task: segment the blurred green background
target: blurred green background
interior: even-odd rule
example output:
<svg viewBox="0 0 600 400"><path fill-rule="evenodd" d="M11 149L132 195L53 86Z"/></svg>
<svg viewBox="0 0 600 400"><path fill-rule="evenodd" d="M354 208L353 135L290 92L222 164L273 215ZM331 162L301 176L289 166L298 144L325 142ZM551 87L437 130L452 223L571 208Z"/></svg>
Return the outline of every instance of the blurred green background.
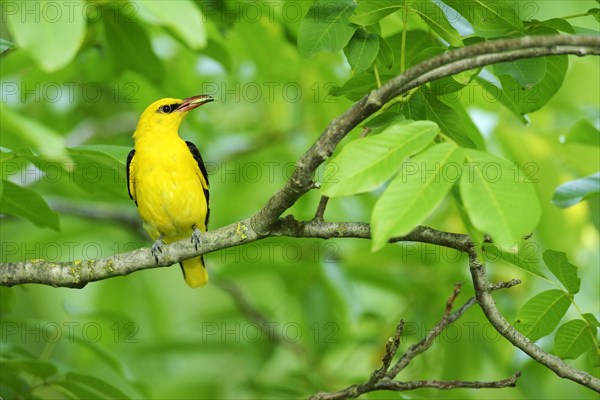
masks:
<svg viewBox="0 0 600 400"><path fill-rule="evenodd" d="M124 174L125 151L112 145L130 147L137 119L147 105L162 97L182 98L203 93L217 95L219 100L189 114L179 133L198 146L208 167L211 187L211 229L252 216L289 177L295 162L331 121L353 103L329 94L330 87L342 85L352 74L343 54L322 53L305 60L296 49L297 30L312 1L178 1L170 2L2 2L0 77L2 94L1 143L3 154L28 149L48 162L34 167L27 157L3 158L2 177L41 195L58 215L59 229L37 226L25 219L1 216L1 262L40 258L55 261L105 257L151 244L127 195ZM29 393L28 398L298 398L364 381L379 364L385 343L402 317L407 325L400 350L421 339L440 318L455 282L465 283L458 304L472 296L467 260L455 251L417 243L391 245L372 254L369 241L272 238L208 255L209 285L200 291L187 288L177 266L149 270L90 284L80 291L31 285L0 289L2 398L20 398L18 393ZM598 147L564 143L564 138L581 119L598 124L600 100L599 60L595 57L571 58L563 87L544 108L530 115L526 125L474 83L461 90L460 100L483 133L489 150L530 168L543 209L542 220L522 255L541 263L541 252L547 248L564 251L579 269L583 287L576 304L598 317L600 281L596 200L560 210L549 202L558 184L595 173L600 163ZM400 375L397 379L497 380L523 370L517 388L497 390L421 390L405 393L371 393L364 398L598 398L596 393L559 378L521 353L496 333L475 306ZM500 308L512 323L520 306L532 295L551 286L504 262L489 265L492 280L523 279L523 285L494 294ZM527 17L541 20L578 14L598 5L595 1L513 2ZM332 221L368 221L377 193L330 200L325 217ZM454 203L446 200L425 223L438 229L465 233ZM321 194L312 190L289 211L300 219L312 219ZM392 15L381 22L381 32L391 36L402 29L401 16ZM591 17L568 20L581 28L598 30L598 22ZM568 363L592 372L588 359L581 357ZM409 18L410 29L429 29L418 17ZM105 145L106 157L98 158L88 145ZM324 164L316 178L324 180L335 166ZM552 338L544 338L540 346L552 350ZM345 142L358 136L360 127Z"/></svg>

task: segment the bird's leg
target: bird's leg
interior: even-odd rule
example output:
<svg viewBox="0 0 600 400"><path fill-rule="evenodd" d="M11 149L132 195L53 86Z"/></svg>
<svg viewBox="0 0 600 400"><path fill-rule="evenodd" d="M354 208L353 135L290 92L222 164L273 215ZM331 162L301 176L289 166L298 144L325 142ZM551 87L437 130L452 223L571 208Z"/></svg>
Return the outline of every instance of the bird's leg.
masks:
<svg viewBox="0 0 600 400"><path fill-rule="evenodd" d="M194 228L193 232L191 236L191 241L194 245L197 251L201 243L201 239L202 233L195 224L193 227Z"/></svg>
<svg viewBox="0 0 600 400"><path fill-rule="evenodd" d="M164 244L163 240L162 242L163 235L162 233L154 243L151 248L151 252L154 257L156 261L157 264L158 262L158 253L162 253L162 248Z"/></svg>

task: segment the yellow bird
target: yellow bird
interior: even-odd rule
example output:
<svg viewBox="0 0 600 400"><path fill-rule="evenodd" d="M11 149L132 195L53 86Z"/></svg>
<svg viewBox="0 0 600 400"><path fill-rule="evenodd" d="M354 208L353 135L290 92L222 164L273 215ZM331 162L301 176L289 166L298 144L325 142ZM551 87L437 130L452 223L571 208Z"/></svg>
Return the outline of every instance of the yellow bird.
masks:
<svg viewBox="0 0 600 400"><path fill-rule="evenodd" d="M191 241L199 248L201 233L206 231L209 219L209 185L207 172L200 153L194 144L179 137L178 130L185 115L191 110L216 99L208 95L200 95L183 99L165 98L152 103L142 114L133 135L134 148L129 154L127 160L127 179L129 195L137 206L145 229L155 242L152 247L152 253L158 262L158 253L162 251L162 245L191 236ZM208 276L202 257L185 260L180 263L186 283L191 287L202 287L208 282Z"/></svg>

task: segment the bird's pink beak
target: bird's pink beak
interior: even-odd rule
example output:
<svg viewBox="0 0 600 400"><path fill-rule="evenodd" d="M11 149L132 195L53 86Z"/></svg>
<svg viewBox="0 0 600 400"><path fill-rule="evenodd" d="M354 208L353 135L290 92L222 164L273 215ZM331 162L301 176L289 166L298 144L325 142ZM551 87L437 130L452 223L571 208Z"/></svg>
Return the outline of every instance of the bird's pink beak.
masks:
<svg viewBox="0 0 600 400"><path fill-rule="evenodd" d="M177 111L182 112L186 112L198 107L206 103L211 102L217 99L209 95L197 95L184 99L182 104L177 108Z"/></svg>

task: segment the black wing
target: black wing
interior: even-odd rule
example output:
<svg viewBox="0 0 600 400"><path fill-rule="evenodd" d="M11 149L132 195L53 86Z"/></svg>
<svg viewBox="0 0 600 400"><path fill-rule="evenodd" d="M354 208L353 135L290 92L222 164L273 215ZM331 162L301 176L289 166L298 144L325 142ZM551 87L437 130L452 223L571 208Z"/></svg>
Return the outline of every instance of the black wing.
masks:
<svg viewBox="0 0 600 400"><path fill-rule="evenodd" d="M208 227L209 218L210 214L209 197L209 185L208 174L200 153L197 147L190 141L185 141L194 159L197 163L199 168L206 183L206 187L202 186L207 203L207 212L205 222L206 227Z"/></svg>
<svg viewBox="0 0 600 400"><path fill-rule="evenodd" d="M133 196L131 191L130 182L130 166L133 158L135 154L135 149L132 149L128 155L126 165L127 183L128 193L131 199L134 200L136 207L137 205L137 201Z"/></svg>

